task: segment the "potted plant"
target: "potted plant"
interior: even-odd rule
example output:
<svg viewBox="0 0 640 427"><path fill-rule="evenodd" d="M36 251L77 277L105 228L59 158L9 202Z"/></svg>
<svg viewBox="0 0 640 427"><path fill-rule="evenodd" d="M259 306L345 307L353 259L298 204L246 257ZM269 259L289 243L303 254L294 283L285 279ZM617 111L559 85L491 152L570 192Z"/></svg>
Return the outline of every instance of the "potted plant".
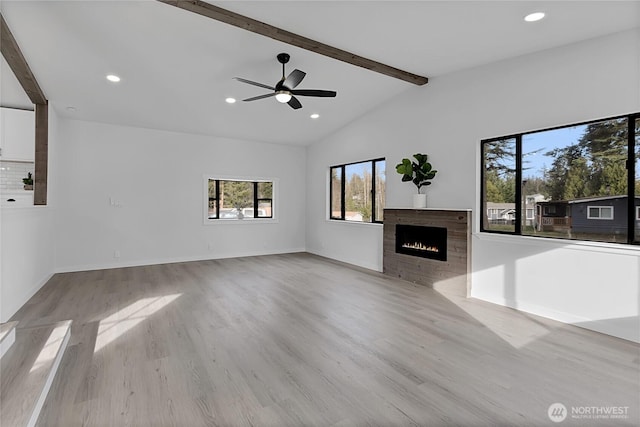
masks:
<svg viewBox="0 0 640 427"><path fill-rule="evenodd" d="M402 177L402 182L407 182L411 181L417 188L417 194L414 194L413 203L415 208L426 208L426 194L421 194L420 190L424 186L431 185L431 181L435 176L438 170L433 170L432 166L428 161L428 155L418 153L413 156L415 161L405 158L396 166L396 170Z"/></svg>
<svg viewBox="0 0 640 427"><path fill-rule="evenodd" d="M32 174L30 171L27 176L27 177L22 179L24 186L24 190L33 190L33 181Z"/></svg>

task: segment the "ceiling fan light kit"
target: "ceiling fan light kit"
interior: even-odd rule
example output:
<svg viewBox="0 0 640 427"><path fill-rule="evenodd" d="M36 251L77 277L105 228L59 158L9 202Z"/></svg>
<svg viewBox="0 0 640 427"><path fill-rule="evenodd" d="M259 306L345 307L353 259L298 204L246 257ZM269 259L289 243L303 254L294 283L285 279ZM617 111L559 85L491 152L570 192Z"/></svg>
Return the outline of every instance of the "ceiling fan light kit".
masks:
<svg viewBox="0 0 640 427"><path fill-rule="evenodd" d="M282 65L282 78L273 87L265 84L256 82L238 77L233 78L244 83L263 88L268 89L274 92L245 99L242 101L253 101L270 97L275 96L276 100L281 103L287 103L292 109L301 109L302 105L295 95L299 96L322 97L334 97L338 94L334 91L311 89L295 89L305 77L306 73L295 68L289 75L285 77L285 64L289 62L290 55L286 53L281 53L277 55L277 59Z"/></svg>
<svg viewBox="0 0 640 427"><path fill-rule="evenodd" d="M277 91L275 96L277 101L281 103L287 103L291 100L292 96L290 92L283 90L279 91Z"/></svg>

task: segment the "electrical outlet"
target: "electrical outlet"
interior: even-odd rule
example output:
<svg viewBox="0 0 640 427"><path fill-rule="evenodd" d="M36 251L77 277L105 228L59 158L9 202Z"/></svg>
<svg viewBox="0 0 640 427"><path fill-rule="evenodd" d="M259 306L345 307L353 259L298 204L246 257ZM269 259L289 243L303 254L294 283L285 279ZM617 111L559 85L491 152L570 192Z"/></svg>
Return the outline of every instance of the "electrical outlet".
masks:
<svg viewBox="0 0 640 427"><path fill-rule="evenodd" d="M114 253L114 258L120 258L120 254L121 255L119 250L115 250Z"/></svg>

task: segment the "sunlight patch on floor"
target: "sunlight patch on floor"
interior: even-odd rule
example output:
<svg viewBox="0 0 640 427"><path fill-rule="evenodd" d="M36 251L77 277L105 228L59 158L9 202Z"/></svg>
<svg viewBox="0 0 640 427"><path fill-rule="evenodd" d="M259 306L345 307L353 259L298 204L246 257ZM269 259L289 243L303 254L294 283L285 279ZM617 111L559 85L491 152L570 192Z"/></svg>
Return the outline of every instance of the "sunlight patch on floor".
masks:
<svg viewBox="0 0 640 427"><path fill-rule="evenodd" d="M450 294L445 291L437 290L440 294L476 320L485 326L501 339L516 349L522 348L548 334L551 331L548 327L536 320L530 315L526 313L504 307L504 311L496 307L492 307L490 303L486 303L476 300L462 297L458 295ZM437 287L447 289L447 280L442 280L436 285Z"/></svg>
<svg viewBox="0 0 640 427"><path fill-rule="evenodd" d="M64 339L69 328L70 327L66 324L54 327L46 342L35 361L29 373L32 373L55 358L56 355L60 348L60 344Z"/></svg>
<svg viewBox="0 0 640 427"><path fill-rule="evenodd" d="M112 342L152 315L168 305L183 294L180 293L164 296L145 298L139 300L127 306L108 317L100 321L98 332L94 349L94 353L99 351Z"/></svg>

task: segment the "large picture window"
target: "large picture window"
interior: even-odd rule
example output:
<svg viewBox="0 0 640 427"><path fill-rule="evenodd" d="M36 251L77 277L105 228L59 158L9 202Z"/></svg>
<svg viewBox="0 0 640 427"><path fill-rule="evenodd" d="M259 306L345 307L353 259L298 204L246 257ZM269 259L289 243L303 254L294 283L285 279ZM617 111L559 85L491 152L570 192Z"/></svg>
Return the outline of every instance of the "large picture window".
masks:
<svg viewBox="0 0 640 427"><path fill-rule="evenodd" d="M255 219L266 219L273 218L273 203L274 181L257 181L225 179L206 178L208 200L206 216L206 220L232 220Z"/></svg>
<svg viewBox="0 0 640 427"><path fill-rule="evenodd" d="M482 141L482 218L481 231L543 237L621 243L640 243L640 223L635 212L640 203L640 113L630 115L490 139Z"/></svg>
<svg viewBox="0 0 640 427"><path fill-rule="evenodd" d="M334 166L330 167L329 200L330 200L329 215L330 219L358 222L382 222L383 218L385 195L385 159L376 159L367 161Z"/></svg>

